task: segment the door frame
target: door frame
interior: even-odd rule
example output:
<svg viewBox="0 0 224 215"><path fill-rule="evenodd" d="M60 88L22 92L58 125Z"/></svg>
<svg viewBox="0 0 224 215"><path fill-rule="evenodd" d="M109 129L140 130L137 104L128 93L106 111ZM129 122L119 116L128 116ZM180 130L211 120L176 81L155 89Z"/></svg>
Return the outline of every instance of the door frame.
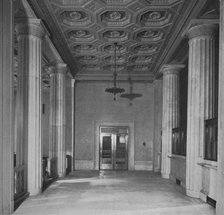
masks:
<svg viewBox="0 0 224 215"><path fill-rule="evenodd" d="M127 127L128 129L128 170L134 170L134 128L134 122L128 121L108 122L102 121L98 120L100 121L95 121L95 132L94 151L94 159L93 157L94 163L94 168L95 170L99 170L100 168L100 127Z"/></svg>

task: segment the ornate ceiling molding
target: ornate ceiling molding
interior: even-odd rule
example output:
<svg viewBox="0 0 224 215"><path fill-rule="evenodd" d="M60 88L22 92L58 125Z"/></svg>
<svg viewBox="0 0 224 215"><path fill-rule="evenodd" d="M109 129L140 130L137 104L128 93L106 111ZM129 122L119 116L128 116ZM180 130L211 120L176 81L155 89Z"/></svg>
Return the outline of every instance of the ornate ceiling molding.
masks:
<svg viewBox="0 0 224 215"><path fill-rule="evenodd" d="M182 26L186 24L191 18L196 16L205 3L201 0L136 0L49 0L41 1L29 0L36 10L38 15L45 21L52 35L53 41L63 58L70 67L74 76L79 77L92 73L93 75L100 74L109 74L113 69L113 54L114 52L112 44L117 41L118 45L117 60L119 73L128 75L129 70L136 75L146 74L151 77L156 76L158 69L167 57L172 49L179 40L176 40L182 29Z"/></svg>

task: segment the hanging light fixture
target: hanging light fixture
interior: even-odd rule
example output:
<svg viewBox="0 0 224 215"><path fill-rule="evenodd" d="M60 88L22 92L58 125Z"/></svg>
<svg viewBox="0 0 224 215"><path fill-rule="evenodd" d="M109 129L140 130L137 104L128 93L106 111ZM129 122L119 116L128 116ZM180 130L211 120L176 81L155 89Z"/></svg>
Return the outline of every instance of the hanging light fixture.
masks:
<svg viewBox="0 0 224 215"><path fill-rule="evenodd" d="M130 72L129 71L129 75L128 79L130 87L129 93L122 94L121 96L122 98L126 98L129 99L129 106L132 106L132 100L136 99L134 98L142 97L142 94L138 93L134 93L133 90L133 82L131 78Z"/></svg>
<svg viewBox="0 0 224 215"><path fill-rule="evenodd" d="M117 43L114 43L114 67L113 78L113 82L114 84L112 88L108 88L104 91L110 93L112 93L114 96L114 100L116 100L116 94L125 92L126 91L122 88L117 87L117 69L116 71L117 67L116 61L117 59L117 55L116 51L118 46L117 47Z"/></svg>

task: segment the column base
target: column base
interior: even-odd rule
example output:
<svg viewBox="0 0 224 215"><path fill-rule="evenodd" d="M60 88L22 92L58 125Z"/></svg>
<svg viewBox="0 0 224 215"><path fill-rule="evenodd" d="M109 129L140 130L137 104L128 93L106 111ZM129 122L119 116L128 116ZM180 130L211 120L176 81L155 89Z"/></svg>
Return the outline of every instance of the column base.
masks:
<svg viewBox="0 0 224 215"><path fill-rule="evenodd" d="M193 198L200 198L200 192L194 191L187 189L186 190L186 195Z"/></svg>
<svg viewBox="0 0 224 215"><path fill-rule="evenodd" d="M29 190L29 194L30 196L34 196L40 194L42 191L42 186L41 188L33 189L34 190Z"/></svg>
<svg viewBox="0 0 224 215"><path fill-rule="evenodd" d="M170 179L170 174L161 173L162 178L166 179Z"/></svg>
<svg viewBox="0 0 224 215"><path fill-rule="evenodd" d="M216 215L223 215L224 208L224 204L220 203L217 203L216 211Z"/></svg>
<svg viewBox="0 0 224 215"><path fill-rule="evenodd" d="M58 173L58 177L61 178L65 177L66 175L66 173Z"/></svg>
<svg viewBox="0 0 224 215"><path fill-rule="evenodd" d="M205 202L207 201L207 195L203 194L205 193L200 192L199 195L200 195L200 199Z"/></svg>

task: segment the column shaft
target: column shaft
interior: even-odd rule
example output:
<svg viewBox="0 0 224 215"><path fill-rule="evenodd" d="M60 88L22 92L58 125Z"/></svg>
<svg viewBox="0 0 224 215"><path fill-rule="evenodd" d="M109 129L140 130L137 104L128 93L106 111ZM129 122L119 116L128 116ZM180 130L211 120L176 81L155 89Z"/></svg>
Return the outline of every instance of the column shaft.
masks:
<svg viewBox="0 0 224 215"><path fill-rule="evenodd" d="M0 99L0 117L1 121L0 126L0 159L1 157L0 166L0 214L4 215L8 215L13 213L13 202L14 198L13 181L14 177L13 164L13 139L14 141L13 123L12 119L13 115L13 76L13 61L12 63L13 55L13 11L12 0L2 0L0 3L0 42L0 84L1 88Z"/></svg>
<svg viewBox="0 0 224 215"><path fill-rule="evenodd" d="M65 175L66 166L65 159L65 82L66 66L67 65L63 64L62 65L58 65L54 68L53 68L51 73L50 76L50 148L50 158L52 159L57 158L57 166L52 169L52 173L54 177L56 173L56 171L60 178L61 177Z"/></svg>
<svg viewBox="0 0 224 215"><path fill-rule="evenodd" d="M163 177L165 178L169 178L170 172L170 157L172 153L172 129L178 127L179 125L179 75L178 73L180 69L184 68L184 65L166 65L162 68L163 74L163 111L162 118L163 116L162 123L162 161L161 172Z"/></svg>
<svg viewBox="0 0 224 215"><path fill-rule="evenodd" d="M198 198L200 193L202 180L201 168L198 164L199 158L203 158L204 154L204 120L214 116L214 73L215 73L214 68L214 50L215 46L214 39L214 33L215 25L200 25L189 28L188 35L190 39L189 44L189 63L188 86L188 104L187 127L187 156L186 163L187 167L186 178L186 183L187 195Z"/></svg>
<svg viewBox="0 0 224 215"><path fill-rule="evenodd" d="M18 43L19 67L17 91L17 109L16 113L17 121L17 145L19 148L19 152L18 157L20 157L17 164L22 165L27 164L27 174L28 192L32 195L38 194L41 190L42 184L42 157L41 134L41 47L42 37L44 33L39 19L34 19L30 22L28 21L20 22L16 27L18 34Z"/></svg>
<svg viewBox="0 0 224 215"><path fill-rule="evenodd" d="M153 171L158 172L160 172L161 168L161 146L162 140L161 136L162 126L162 86L162 80L155 80L154 83L154 139L153 156L154 160L153 165Z"/></svg>
<svg viewBox="0 0 224 215"><path fill-rule="evenodd" d="M218 110L218 160L218 165L217 192L217 205L216 214L218 215L222 215L224 210L224 140L224 109L224 71L224 20L224 1L220 0L220 28L219 33L220 31L219 40L219 89Z"/></svg>
<svg viewBox="0 0 224 215"><path fill-rule="evenodd" d="M72 117L71 115L72 119L72 138L71 142L72 146L71 149L72 147L72 160L71 169L73 172L74 168L74 164L75 156L74 158L75 153L74 149L76 148L74 146L75 142L75 79L73 79L71 80L72 94Z"/></svg>

